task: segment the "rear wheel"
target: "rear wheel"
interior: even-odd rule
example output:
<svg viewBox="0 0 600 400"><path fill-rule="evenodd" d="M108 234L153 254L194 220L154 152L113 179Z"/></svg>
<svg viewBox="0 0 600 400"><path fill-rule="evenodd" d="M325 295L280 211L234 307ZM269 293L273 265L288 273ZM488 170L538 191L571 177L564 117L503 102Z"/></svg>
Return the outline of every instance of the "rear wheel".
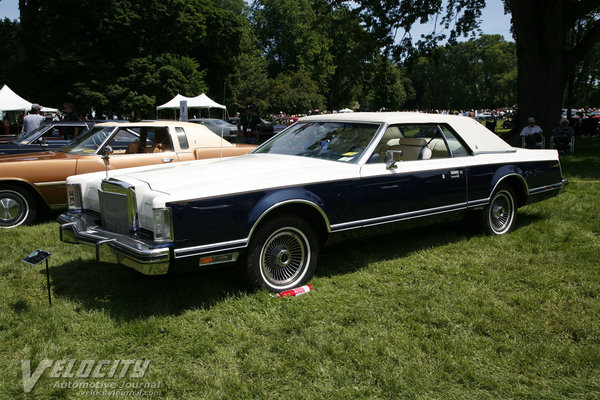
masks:
<svg viewBox="0 0 600 400"><path fill-rule="evenodd" d="M482 211L482 223L486 233L492 235L502 235L510 231L513 227L516 221L517 210L515 200L514 190L508 185L504 184L499 186L494 192L491 198L489 205Z"/></svg>
<svg viewBox="0 0 600 400"><path fill-rule="evenodd" d="M250 243L245 271L250 284L254 286L263 287L273 292L277 292L301 286L311 278L316 268L319 245L313 228L309 223L297 217L290 215L281 215L265 222L255 233Z"/></svg>
<svg viewBox="0 0 600 400"><path fill-rule="evenodd" d="M10 228L22 225L29 225L35 218L36 214L35 199L27 191L15 186L7 186L5 187L0 187L0 228Z"/></svg>

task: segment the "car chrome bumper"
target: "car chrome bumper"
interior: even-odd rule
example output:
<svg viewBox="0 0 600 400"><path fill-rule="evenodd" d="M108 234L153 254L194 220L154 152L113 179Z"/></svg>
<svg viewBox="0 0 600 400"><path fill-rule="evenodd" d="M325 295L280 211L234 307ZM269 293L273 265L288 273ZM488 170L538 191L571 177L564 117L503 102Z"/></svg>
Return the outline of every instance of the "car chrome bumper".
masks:
<svg viewBox="0 0 600 400"><path fill-rule="evenodd" d="M171 253L169 247L152 247L146 243L129 236L105 231L98 227L91 216L81 212L67 212L59 216L57 220L60 224L60 240L66 243L83 244L91 250L95 251L96 261L120 264L136 270L145 275L160 275L168 273L171 257Z"/></svg>

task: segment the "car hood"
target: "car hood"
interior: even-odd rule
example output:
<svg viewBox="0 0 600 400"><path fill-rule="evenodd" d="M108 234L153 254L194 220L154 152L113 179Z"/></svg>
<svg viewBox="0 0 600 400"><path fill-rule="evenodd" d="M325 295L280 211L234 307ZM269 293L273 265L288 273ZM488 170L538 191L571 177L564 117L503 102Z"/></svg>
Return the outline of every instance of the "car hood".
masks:
<svg viewBox="0 0 600 400"><path fill-rule="evenodd" d="M153 197L163 197L154 207L163 206L165 202L180 201L200 198L226 195L235 193L318 182L340 180L358 176L359 165L294 156L270 154L249 154L244 156L220 159L179 163L162 168L133 170L124 174L116 173L111 177L136 185L143 182L154 192Z"/></svg>
<svg viewBox="0 0 600 400"><path fill-rule="evenodd" d="M18 162L29 161L46 160L63 158L74 157L71 154L51 151L46 151L44 152L37 152L22 154L12 155L8 155L0 156L0 163L5 162Z"/></svg>

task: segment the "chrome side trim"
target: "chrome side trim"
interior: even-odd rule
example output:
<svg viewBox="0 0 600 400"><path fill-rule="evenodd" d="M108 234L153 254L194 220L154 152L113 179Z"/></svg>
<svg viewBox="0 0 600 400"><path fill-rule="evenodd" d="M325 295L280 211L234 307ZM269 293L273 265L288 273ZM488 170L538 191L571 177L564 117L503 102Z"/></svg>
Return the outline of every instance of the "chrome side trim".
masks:
<svg viewBox="0 0 600 400"><path fill-rule="evenodd" d="M490 200L489 196L488 198L475 200L471 201L468 201L468 207L476 207L488 204Z"/></svg>
<svg viewBox="0 0 600 400"><path fill-rule="evenodd" d="M66 180L64 181L60 181L46 182L42 182L34 183L34 185L39 187L54 186L66 185Z"/></svg>
<svg viewBox="0 0 600 400"><path fill-rule="evenodd" d="M566 184L562 182L554 184L550 185L546 185L541 187L530 189L530 194L535 194L542 193L542 192L560 189Z"/></svg>
<svg viewBox="0 0 600 400"><path fill-rule="evenodd" d="M333 232L341 231L385 224L390 223L398 222L405 220L436 215L450 212L459 211L469 208L470 204L466 202L447 206L440 207L397 214L362 220L355 221L332 225L331 230Z"/></svg>
<svg viewBox="0 0 600 400"><path fill-rule="evenodd" d="M248 238L244 238L246 239L242 239L218 243L209 244L205 245L177 249L174 251L175 255L175 258L182 258L196 256L223 250L233 250L242 248L246 247L248 242Z"/></svg>

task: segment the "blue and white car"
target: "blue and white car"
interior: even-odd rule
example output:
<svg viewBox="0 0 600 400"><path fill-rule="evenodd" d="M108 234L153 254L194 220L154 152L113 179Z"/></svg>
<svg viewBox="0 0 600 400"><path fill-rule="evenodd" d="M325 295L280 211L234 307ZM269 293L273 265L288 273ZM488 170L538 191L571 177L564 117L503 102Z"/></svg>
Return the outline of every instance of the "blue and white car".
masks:
<svg viewBox="0 0 600 400"><path fill-rule="evenodd" d="M530 150L512 147L474 120L467 117L416 113L355 113L305 117L248 155L233 158L183 162L174 165L141 167L74 176L67 179L69 211L59 216L61 241L91 245L99 262L115 262L150 275L187 271L235 261L249 283L274 291L281 291L300 286L310 279L317 267L319 253L326 240L342 232L376 226L461 216L468 212L478 215L485 231L492 235L504 235L515 226L518 207L556 195L567 183L562 174L558 154L555 150Z"/></svg>

